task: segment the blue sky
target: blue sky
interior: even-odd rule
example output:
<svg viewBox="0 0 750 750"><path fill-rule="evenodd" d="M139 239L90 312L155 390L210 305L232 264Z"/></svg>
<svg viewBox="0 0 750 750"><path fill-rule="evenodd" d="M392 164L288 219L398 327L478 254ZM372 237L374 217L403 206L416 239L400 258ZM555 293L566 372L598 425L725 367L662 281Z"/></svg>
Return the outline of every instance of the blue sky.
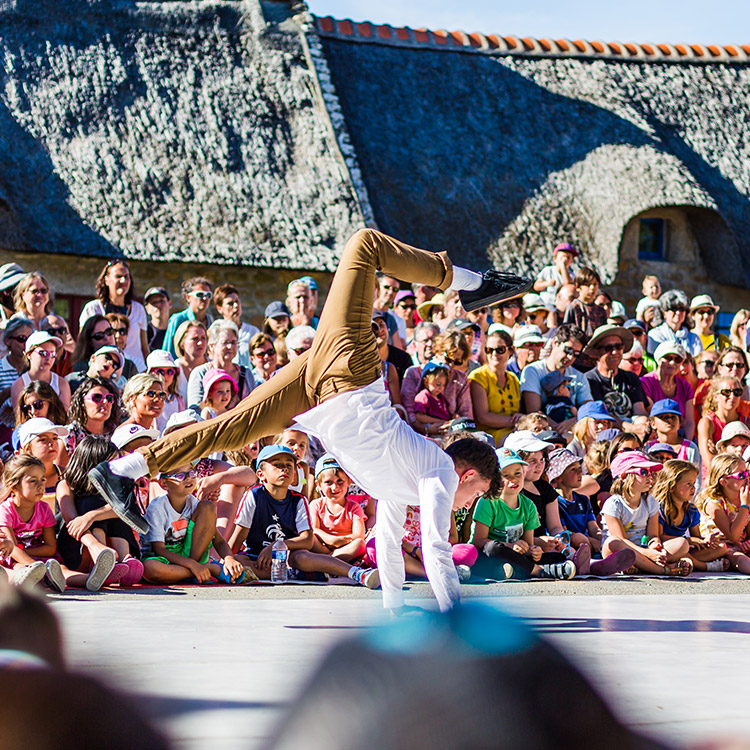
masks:
<svg viewBox="0 0 750 750"><path fill-rule="evenodd" d="M338 0L306 0L314 14L403 26L496 33L507 35L616 41L722 44L750 44L750 1L726 0L715 5L704 0L627 0L618 4L598 0L527 0L523 3L511 3L500 0Z"/></svg>

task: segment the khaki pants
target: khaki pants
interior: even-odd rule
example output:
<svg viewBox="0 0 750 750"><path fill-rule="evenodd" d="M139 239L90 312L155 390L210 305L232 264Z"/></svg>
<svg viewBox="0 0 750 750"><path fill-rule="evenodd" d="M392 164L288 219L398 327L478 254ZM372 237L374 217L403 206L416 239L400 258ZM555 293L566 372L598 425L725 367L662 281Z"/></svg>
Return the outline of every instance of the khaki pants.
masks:
<svg viewBox="0 0 750 750"><path fill-rule="evenodd" d="M312 348L285 366L272 378L255 389L232 410L213 419L183 428L140 450L147 462L151 476L174 469L215 451L236 450L259 438L281 432L292 424L295 416L336 395L368 385L381 376L381 362L371 325L377 269L406 282L419 282L446 290L452 281L452 264L446 253L433 253L411 247L374 230L359 230L347 243L335 274L322 312Z"/></svg>

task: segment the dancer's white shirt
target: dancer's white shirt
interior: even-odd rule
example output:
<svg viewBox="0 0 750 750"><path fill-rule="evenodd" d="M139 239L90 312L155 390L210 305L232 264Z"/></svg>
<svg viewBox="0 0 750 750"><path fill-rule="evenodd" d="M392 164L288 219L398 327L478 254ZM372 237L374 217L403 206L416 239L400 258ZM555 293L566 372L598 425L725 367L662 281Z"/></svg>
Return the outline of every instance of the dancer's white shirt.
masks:
<svg viewBox="0 0 750 750"><path fill-rule="evenodd" d="M366 387L340 394L296 417L296 422L320 439L328 451L334 454L344 469L360 487L378 500L377 531L376 542L384 605L390 608L403 605L403 560L400 547L407 504L421 507L422 547L427 574L442 610L448 609L460 599L460 586L451 557L451 547L449 541L450 520L458 479L453 462L437 445L417 433L403 421L392 407L383 380L379 379Z"/></svg>

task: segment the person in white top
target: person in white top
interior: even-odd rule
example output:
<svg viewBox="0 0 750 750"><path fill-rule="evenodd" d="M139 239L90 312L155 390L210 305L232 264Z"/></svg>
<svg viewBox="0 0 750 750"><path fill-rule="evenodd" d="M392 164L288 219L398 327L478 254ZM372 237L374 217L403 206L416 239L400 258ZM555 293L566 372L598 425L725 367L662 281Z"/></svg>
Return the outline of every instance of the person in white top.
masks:
<svg viewBox="0 0 750 750"><path fill-rule="evenodd" d="M232 322L238 327L238 350L235 359L235 363L250 368L251 366L249 350L249 343L252 337L259 332L258 328L241 320L242 312L242 305L238 289L229 283L217 287L214 291L213 301L219 315L224 319Z"/></svg>
<svg viewBox="0 0 750 750"><path fill-rule="evenodd" d="M422 551L425 569L441 610L448 610L460 600L460 586L448 539L453 508L468 507L489 488L498 471L497 458L489 445L469 437L455 442L444 452L434 443L413 431L392 409L382 376L381 362L371 324L376 269L407 282L421 280L436 287L462 289L462 304L467 311L525 292L532 281L490 270L481 275L452 265L446 253L436 254L413 248L370 228L357 232L346 245L328 295L311 349L303 353L255 390L234 409L214 419L181 429L129 456L97 466L90 477L118 515L146 534L148 527L138 510L133 491L136 478L168 471L215 450L237 449L260 437L280 432L295 421L315 436L338 458L342 467L367 493L379 497L376 542L384 606L397 610L403 607L404 564L401 547L407 506L421 506Z"/></svg>
<svg viewBox="0 0 750 750"><path fill-rule="evenodd" d="M25 346L25 353L29 368L13 384L11 391L11 403L16 403L23 388L33 381L40 380L48 383L59 396L66 410L69 408L71 395L69 384L65 379L60 377L52 371L58 348L62 346L62 340L49 334L45 331L36 331L27 338Z"/></svg>
<svg viewBox="0 0 750 750"><path fill-rule="evenodd" d="M147 337L148 316L142 304L134 299L135 292L128 264L123 259L115 259L108 262L97 279L95 287L97 298L87 303L82 310L79 320L80 328L88 318L96 314L104 315L114 312L126 315L131 323L127 343L123 354L136 365L139 373L146 369L145 360L149 352Z"/></svg>

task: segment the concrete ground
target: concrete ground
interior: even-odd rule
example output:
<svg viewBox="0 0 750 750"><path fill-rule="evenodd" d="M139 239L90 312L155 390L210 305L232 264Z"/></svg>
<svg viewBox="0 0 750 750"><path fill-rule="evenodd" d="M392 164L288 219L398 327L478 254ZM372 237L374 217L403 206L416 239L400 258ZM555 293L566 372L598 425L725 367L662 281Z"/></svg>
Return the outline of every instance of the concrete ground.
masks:
<svg viewBox="0 0 750 750"><path fill-rule="evenodd" d="M172 736L176 747L197 750L212 748L259 748L327 649L340 639L376 623L383 616L379 593L352 586L288 586L148 588L139 591L73 592L49 597L63 624L70 661L74 668L99 675L114 685L135 694L141 706ZM732 690L717 692L717 682L744 672L745 655L750 648L750 579L691 578L687 580L651 579L483 584L464 584L465 597L482 597L520 617L560 646L599 686L619 716L638 729L680 746L712 737L717 729L744 735L750 730L750 682L732 678ZM409 584L408 601L429 607L434 604L426 584Z"/></svg>

